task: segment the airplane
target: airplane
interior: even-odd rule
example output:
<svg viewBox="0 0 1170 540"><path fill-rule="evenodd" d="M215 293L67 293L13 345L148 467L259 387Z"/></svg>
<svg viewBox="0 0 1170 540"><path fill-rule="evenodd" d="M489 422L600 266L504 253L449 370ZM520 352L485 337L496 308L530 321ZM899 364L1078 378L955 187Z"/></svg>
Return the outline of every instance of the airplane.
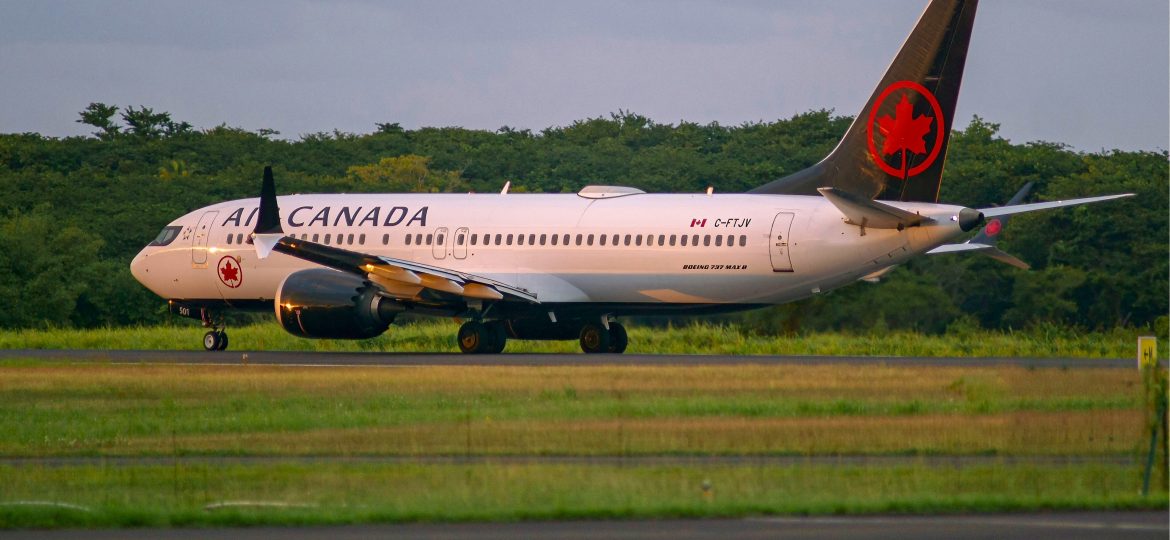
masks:
<svg viewBox="0 0 1170 540"><path fill-rule="evenodd" d="M618 316L724 313L795 301L854 283L863 277L934 250L997 217L1131 196L1126 194L978 209L936 202L978 0L932 0L839 144L821 162L743 193L652 194L624 186L587 186L574 194L489 194L330 194L277 196L272 168L266 166L259 198L228 201L200 208L172 221L130 263L134 278L168 302L172 313L201 320L210 329L202 339L205 350L223 350L229 345L222 314L228 310L273 310L284 330L305 338L362 339L381 335L403 312L461 319L457 343L464 353L500 353L508 340L578 340L585 353L622 353L629 337Z"/></svg>

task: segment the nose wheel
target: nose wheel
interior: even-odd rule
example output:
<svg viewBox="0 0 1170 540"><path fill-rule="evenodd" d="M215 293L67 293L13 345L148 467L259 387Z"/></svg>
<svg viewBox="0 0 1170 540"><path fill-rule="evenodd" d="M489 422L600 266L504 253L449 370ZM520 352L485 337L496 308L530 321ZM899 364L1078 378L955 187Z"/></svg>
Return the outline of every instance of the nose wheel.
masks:
<svg viewBox="0 0 1170 540"><path fill-rule="evenodd" d="M212 330L204 334L203 343L205 350L210 351L220 351L225 350L228 346L229 341L226 331L220 330Z"/></svg>

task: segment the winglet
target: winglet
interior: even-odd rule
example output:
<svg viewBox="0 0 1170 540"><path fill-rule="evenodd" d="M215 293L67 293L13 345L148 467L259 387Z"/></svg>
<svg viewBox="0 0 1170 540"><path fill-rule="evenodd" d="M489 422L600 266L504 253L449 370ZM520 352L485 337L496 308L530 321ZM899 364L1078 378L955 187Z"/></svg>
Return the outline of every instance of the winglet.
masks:
<svg viewBox="0 0 1170 540"><path fill-rule="evenodd" d="M253 241L258 257L263 260L269 255L279 240L285 236L280 223L279 211L273 175L271 166L266 166L264 170L257 224L252 234Z"/></svg>

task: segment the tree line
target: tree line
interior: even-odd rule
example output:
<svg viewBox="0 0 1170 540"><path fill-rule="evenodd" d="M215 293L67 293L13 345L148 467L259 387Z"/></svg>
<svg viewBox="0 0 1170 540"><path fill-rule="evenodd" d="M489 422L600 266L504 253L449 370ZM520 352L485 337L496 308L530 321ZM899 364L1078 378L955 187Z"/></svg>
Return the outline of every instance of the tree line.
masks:
<svg viewBox="0 0 1170 540"><path fill-rule="evenodd" d="M91 136L57 138L31 133L0 135L0 328L124 325L166 321L163 303L129 275L128 262L169 220L201 206L228 199L254 197L263 165L274 164L281 192L496 192L509 180L514 192L574 192L589 184L629 185L651 192L741 192L812 165L830 151L853 119L821 109L774 121L732 125L685 123L666 124L626 111L536 131L506 127L491 131L455 127L406 129L395 123L375 123L372 133L320 132L283 140L275 130L248 130L224 125L201 130L153 109L94 103L79 113L78 122L94 128ZM1168 152L1078 152L1056 142L1013 143L998 135L999 126L976 116L964 130L953 132L939 201L978 207L1005 203L1025 182L1036 182L1029 202L1133 191L1138 196L1104 204L1016 216L1002 237L1001 247L1033 265L1031 271L1020 271L984 257L962 254L921 257L889 274L879 286L861 283L820 297L731 317L761 332L906 329L937 333L955 327L1014 329L1056 324L1088 329L1164 325L1169 296Z"/></svg>

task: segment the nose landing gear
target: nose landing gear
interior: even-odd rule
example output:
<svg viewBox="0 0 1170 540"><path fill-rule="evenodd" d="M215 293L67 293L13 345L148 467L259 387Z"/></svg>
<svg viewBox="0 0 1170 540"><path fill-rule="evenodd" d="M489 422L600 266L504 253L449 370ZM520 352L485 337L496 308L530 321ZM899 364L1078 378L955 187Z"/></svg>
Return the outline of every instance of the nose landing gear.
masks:
<svg viewBox="0 0 1170 540"><path fill-rule="evenodd" d="M203 343L205 350L210 351L221 351L227 349L229 341L226 331L222 330L211 330L204 334Z"/></svg>

